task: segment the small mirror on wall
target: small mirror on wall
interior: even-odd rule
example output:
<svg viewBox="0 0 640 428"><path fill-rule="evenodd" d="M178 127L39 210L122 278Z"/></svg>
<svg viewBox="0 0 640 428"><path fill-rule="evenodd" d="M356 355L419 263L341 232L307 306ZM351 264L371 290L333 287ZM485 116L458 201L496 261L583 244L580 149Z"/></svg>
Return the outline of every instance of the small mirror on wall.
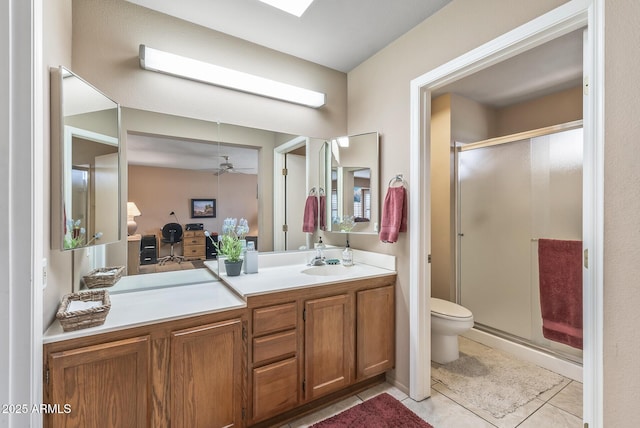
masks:
<svg viewBox="0 0 640 428"><path fill-rule="evenodd" d="M65 67L51 69L51 184L51 202L52 206L51 245L53 249L68 250L114 242L120 240L120 106Z"/></svg>
<svg viewBox="0 0 640 428"><path fill-rule="evenodd" d="M376 132L337 138L328 141L324 150L321 155L325 162L324 172L321 176L321 180L329 190L327 197L328 202L322 215L326 216L328 232L347 232L369 234L377 234L380 214L379 139L379 134Z"/></svg>

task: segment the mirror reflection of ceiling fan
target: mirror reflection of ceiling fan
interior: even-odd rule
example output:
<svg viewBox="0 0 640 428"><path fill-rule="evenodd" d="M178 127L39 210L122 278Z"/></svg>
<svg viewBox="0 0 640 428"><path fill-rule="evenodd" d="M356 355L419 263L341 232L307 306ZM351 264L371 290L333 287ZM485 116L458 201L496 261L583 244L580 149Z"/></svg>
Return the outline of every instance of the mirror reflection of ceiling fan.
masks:
<svg viewBox="0 0 640 428"><path fill-rule="evenodd" d="M218 176L225 173L243 173L242 170L250 170L253 168L235 168L233 164L229 160L229 155L220 155L224 160L214 172L214 175Z"/></svg>

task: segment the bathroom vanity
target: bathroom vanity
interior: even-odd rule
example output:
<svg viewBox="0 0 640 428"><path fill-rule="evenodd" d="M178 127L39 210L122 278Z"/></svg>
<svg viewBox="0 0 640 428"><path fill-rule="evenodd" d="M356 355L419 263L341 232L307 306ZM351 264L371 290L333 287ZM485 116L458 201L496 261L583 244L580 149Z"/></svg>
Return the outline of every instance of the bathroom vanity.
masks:
<svg viewBox="0 0 640 428"><path fill-rule="evenodd" d="M260 273L232 278L220 273L218 280L205 270L192 273L189 280L202 281L175 286L181 273L170 272L171 280L161 274L128 277L111 295L112 307L104 325L65 333L56 321L46 332L44 342L44 403L70 405L71 413L47 414L45 425L51 427L133 426L157 427L271 426L308 412L384 380L384 373L395 365L395 258L355 250L353 270L339 265L311 271L295 257L307 258L305 252L294 255L260 254ZM145 277L149 287L132 292L134 280ZM216 272L217 262L207 262L208 267Z"/></svg>

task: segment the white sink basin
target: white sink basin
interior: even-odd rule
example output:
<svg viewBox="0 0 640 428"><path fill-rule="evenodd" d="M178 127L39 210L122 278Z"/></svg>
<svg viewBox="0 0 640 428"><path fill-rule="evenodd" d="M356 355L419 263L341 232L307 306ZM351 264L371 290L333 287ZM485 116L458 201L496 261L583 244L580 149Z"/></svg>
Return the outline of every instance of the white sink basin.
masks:
<svg viewBox="0 0 640 428"><path fill-rule="evenodd" d="M333 276L344 275L350 267L346 267L342 265L338 264L339 265L329 265L315 266L309 267L303 270L302 269L302 273L309 275L316 276Z"/></svg>

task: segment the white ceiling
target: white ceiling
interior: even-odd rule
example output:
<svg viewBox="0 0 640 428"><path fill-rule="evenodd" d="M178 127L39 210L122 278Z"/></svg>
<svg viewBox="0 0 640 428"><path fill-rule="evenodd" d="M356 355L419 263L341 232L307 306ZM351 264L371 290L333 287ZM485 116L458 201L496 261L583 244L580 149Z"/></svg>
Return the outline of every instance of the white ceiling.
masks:
<svg viewBox="0 0 640 428"><path fill-rule="evenodd" d="M197 170L213 173L217 172L221 163L226 161L223 156L229 156L229 161L238 172L248 174L257 174L258 160L258 150L235 145L219 144L215 142L202 142L190 140L183 140L158 136L127 134L127 163L132 165Z"/></svg>
<svg viewBox="0 0 640 428"><path fill-rule="evenodd" d="M452 83L433 92L434 96L450 92L459 94L488 106L497 107L502 107L522 102L580 85L582 81L583 59L583 41L582 30L577 30L564 36L558 38L483 70L477 72L465 78Z"/></svg>
<svg viewBox="0 0 640 428"><path fill-rule="evenodd" d="M127 0L127 1L282 52L346 73L430 16L452 0L315 0L303 15L299 18L256 0Z"/></svg>

